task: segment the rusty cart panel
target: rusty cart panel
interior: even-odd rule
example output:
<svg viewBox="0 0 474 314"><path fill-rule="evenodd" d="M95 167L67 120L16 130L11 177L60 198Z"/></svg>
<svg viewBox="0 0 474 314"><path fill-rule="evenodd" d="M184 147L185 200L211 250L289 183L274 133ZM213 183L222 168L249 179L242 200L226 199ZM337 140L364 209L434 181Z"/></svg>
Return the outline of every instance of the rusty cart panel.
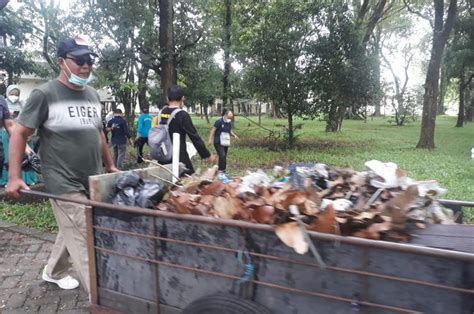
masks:
<svg viewBox="0 0 474 314"><path fill-rule="evenodd" d="M425 238L432 242L438 226L418 232L417 245L392 243L310 232L312 239L328 266L322 270L311 255L299 255L280 241L270 226L247 222L177 214L145 209L112 205L110 192L117 173L91 177L91 199L88 215L89 245L93 303L97 313L100 307L125 313L178 313L197 298L221 292L235 293L265 306L274 313L350 313L355 310L364 313L472 313L474 308L474 227L465 225L445 226L441 229L456 247L443 240L442 249L423 247ZM253 279L245 282L241 279L246 270L240 258L245 251L249 253L253 266ZM164 177L167 172L154 168L139 171L143 175L155 174Z"/></svg>

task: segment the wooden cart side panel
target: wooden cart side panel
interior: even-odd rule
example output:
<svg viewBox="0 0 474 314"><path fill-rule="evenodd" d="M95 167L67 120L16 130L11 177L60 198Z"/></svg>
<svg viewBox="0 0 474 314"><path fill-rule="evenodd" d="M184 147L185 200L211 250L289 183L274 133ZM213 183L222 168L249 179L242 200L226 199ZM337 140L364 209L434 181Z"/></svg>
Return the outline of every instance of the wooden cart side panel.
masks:
<svg viewBox="0 0 474 314"><path fill-rule="evenodd" d="M158 288L156 284L157 272L157 265L151 264L143 261L130 259L115 255L108 254L96 249L97 279L99 287L109 289L124 294L138 297L152 301L157 301L156 293ZM155 259L154 249L156 243L152 240L110 232L95 230L95 243L97 247L115 251L132 256L136 256L148 259ZM154 230L154 221L153 217L141 216L123 213L115 214L108 210L104 210L99 208L95 208L94 225L117 229L153 234Z"/></svg>
<svg viewBox="0 0 474 314"><path fill-rule="evenodd" d="M454 310L458 313L466 313L466 297L460 293L382 279L320 269L315 267L259 258L253 258L256 280L312 292L316 292L355 300L359 299L381 304L432 313L445 313ZM316 243L324 260L332 266L368 271L449 285L456 287L472 289L471 280L466 282L465 276L472 276L472 272L462 267L472 267L472 263L372 248L326 242ZM150 217L128 215L115 217L113 213L105 211L95 220L99 225L148 234L176 240L188 241L238 250L244 248L254 252L294 259L315 264L314 258L309 255L297 255L282 243L273 233L261 231L247 231L237 228L168 219L156 219L155 234L149 232L154 229ZM160 261L239 277L244 273L243 265L239 263L235 253L158 240L138 238L125 234L114 235L109 232L96 231L97 245L120 253L143 258L152 258L155 253ZM165 305L182 308L199 297L219 292L231 291L236 281L198 272L160 265L159 272L160 302ZM99 253L97 260L102 272L108 274L106 278L99 275L100 287L152 301L154 297L152 290L157 288L152 278L154 269L151 263L131 260L126 257ZM276 313L288 313L287 309L294 309L296 313L304 313L309 308L333 309L335 313L350 310L350 303L315 297L301 297L296 294L274 289L274 298L268 288L257 285L253 294L256 301L268 307ZM385 313L387 310L375 309L371 313ZM138 283L149 288L148 290L137 287Z"/></svg>
<svg viewBox="0 0 474 314"><path fill-rule="evenodd" d="M117 173L110 173L99 175L89 177L90 197L91 200L101 202L112 203L115 194L113 189L115 182L119 176L125 172L119 172ZM147 168L133 170L138 173L142 179L155 179L162 178L167 181L171 181L172 177L171 173L167 171L161 167L151 167ZM171 165L165 165L166 169L171 169Z"/></svg>

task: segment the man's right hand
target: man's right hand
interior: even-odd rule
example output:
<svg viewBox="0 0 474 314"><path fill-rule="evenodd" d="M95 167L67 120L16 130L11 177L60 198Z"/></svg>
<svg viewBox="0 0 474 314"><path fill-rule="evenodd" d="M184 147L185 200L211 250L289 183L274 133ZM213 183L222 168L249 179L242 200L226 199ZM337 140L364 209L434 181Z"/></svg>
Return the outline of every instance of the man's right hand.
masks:
<svg viewBox="0 0 474 314"><path fill-rule="evenodd" d="M8 196L14 199L19 199L20 197L20 190L23 189L29 190L30 189L26 183L22 180L22 179L19 178L15 179L9 179L8 183L7 183L5 191Z"/></svg>
<svg viewBox="0 0 474 314"><path fill-rule="evenodd" d="M208 158L208 162L212 165L214 165L216 162L216 156L213 154L211 154Z"/></svg>

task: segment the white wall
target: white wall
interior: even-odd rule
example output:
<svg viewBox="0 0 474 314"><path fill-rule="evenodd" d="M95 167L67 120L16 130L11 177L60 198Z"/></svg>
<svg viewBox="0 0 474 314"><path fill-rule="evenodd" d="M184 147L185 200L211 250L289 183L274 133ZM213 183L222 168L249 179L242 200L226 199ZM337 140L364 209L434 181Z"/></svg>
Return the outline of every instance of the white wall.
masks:
<svg viewBox="0 0 474 314"><path fill-rule="evenodd" d="M26 79L19 79L17 83L15 84L19 86L21 92L20 95L20 100L25 101L29 96L33 89L46 82L48 81L45 79L37 78L33 79L29 78L24 78Z"/></svg>

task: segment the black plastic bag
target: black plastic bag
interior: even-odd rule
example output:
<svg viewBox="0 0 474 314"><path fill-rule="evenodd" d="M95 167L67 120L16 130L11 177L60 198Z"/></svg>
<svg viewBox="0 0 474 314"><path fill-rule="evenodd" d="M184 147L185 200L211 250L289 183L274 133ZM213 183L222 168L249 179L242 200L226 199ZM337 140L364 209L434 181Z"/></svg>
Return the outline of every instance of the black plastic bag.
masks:
<svg viewBox="0 0 474 314"><path fill-rule="evenodd" d="M134 206L135 204L136 194L135 189L136 188L128 186L130 187L126 187L118 192L113 200L113 204L117 205Z"/></svg>
<svg viewBox="0 0 474 314"><path fill-rule="evenodd" d="M143 180L143 184L139 186L137 190L135 202L136 206L147 208L152 208L162 200L164 195L166 191L166 188L163 183L155 180Z"/></svg>
<svg viewBox="0 0 474 314"><path fill-rule="evenodd" d="M134 206L145 208L152 208L161 201L166 191L166 186L161 182L157 180L142 180L137 172L131 171L122 174L118 177L115 183L114 188L116 195L113 200L113 204L119 205Z"/></svg>
<svg viewBox="0 0 474 314"><path fill-rule="evenodd" d="M118 192L126 188L127 187L131 187L135 188L139 186L140 185L142 180L136 171L129 171L120 175L117 179L115 183L115 191Z"/></svg>

